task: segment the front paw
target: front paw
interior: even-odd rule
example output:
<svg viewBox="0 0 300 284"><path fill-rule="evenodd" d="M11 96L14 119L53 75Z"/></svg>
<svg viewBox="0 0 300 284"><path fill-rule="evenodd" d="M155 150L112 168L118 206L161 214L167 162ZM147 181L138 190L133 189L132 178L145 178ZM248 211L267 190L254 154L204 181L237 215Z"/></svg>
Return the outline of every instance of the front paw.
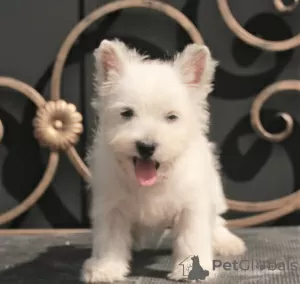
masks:
<svg viewBox="0 0 300 284"><path fill-rule="evenodd" d="M88 283L93 283L106 282L111 283L115 281L121 281L125 280L126 275L130 272L127 264L119 261L107 260L103 259L99 260L95 258L91 258L86 260L83 266L81 278L83 282Z"/></svg>
<svg viewBox="0 0 300 284"><path fill-rule="evenodd" d="M235 235L227 229L223 228L223 230L219 230L218 232L219 233L214 235L214 243L213 241L214 252L219 255L224 256L230 256L239 255L243 254L246 250L246 246L243 240L239 237Z"/></svg>

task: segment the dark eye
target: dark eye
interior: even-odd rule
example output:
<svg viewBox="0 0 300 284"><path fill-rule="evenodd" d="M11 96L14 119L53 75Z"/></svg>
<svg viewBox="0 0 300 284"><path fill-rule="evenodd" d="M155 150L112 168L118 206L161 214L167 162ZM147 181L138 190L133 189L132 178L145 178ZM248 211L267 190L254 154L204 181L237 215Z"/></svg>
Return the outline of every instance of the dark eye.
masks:
<svg viewBox="0 0 300 284"><path fill-rule="evenodd" d="M129 119L133 117L134 116L134 112L133 110L128 108L128 109L125 110L121 112L121 116L126 119Z"/></svg>
<svg viewBox="0 0 300 284"><path fill-rule="evenodd" d="M174 114L170 114L166 116L166 119L171 122L176 121L178 118L179 117Z"/></svg>

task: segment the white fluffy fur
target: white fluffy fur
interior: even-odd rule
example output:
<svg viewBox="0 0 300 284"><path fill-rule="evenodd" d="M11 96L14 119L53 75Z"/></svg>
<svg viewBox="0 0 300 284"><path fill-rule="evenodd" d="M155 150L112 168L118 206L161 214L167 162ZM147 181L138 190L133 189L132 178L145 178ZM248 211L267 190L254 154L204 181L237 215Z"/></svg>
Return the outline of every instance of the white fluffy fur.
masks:
<svg viewBox="0 0 300 284"><path fill-rule="evenodd" d="M82 277L85 282L94 282L122 280L130 271L129 263L134 239L140 239L147 235L150 229L162 229L172 225L173 247L173 270L167 277L176 280L182 278L182 267L177 264L190 255L198 255L203 269L212 270L213 253L230 254L239 254L244 252L245 248L243 241L229 231L220 215L227 210L213 144L209 143L207 136L209 121L209 114L207 104L207 96L212 89L212 82L216 63L212 58L207 47L194 44L188 45L183 52L175 57L173 61L167 62L150 60L129 49L121 42L104 40L95 52L96 68L96 89L97 95L93 103L99 119L99 126L95 134L94 142L87 159L92 173L92 200L91 217L93 229L92 257L84 263ZM158 145L153 157L161 165L158 171L158 181L153 187L140 187L134 173L132 157L138 155L135 145L136 140L155 141ZM134 118L125 121L119 113L128 106L136 112ZM168 122L165 116L171 113L179 116L176 121Z"/></svg>

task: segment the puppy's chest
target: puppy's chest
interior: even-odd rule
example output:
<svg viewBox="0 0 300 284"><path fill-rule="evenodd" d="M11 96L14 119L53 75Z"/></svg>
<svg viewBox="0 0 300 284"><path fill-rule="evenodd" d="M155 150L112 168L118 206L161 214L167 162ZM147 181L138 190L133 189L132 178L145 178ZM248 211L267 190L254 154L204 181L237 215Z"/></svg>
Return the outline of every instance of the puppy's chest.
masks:
<svg viewBox="0 0 300 284"><path fill-rule="evenodd" d="M180 205L170 198L160 196L151 196L147 195L138 198L136 203L134 207L136 208L134 216L136 222L140 223L147 226L168 225L171 223L180 210Z"/></svg>

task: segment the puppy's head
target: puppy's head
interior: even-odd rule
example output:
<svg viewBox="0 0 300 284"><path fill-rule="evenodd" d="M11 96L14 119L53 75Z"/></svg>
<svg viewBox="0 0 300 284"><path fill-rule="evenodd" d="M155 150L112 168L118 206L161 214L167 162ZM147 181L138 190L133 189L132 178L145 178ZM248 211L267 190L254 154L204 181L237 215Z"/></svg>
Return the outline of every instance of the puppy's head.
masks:
<svg viewBox="0 0 300 284"><path fill-rule="evenodd" d="M93 103L98 115L102 132L117 161L129 176L134 179L142 186L152 186L166 176L173 162L186 150L190 143L196 136L206 134L208 127L207 95L212 89L212 80L216 64L212 58L207 47L194 44L189 45L169 63L156 60L150 60L116 40L112 41L104 40L94 54L96 61L96 88L97 96Z"/></svg>

